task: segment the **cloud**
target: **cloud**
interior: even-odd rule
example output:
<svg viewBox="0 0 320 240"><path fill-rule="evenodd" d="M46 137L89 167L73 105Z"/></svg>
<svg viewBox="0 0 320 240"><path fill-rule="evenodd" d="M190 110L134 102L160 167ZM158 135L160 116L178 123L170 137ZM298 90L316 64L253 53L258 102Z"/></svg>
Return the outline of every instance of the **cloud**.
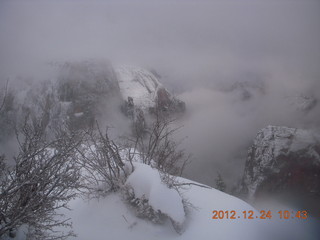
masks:
<svg viewBox="0 0 320 240"><path fill-rule="evenodd" d="M2 1L0 18L1 40L1 63L12 66L19 63L23 65L38 60L43 60L97 57L108 58L118 62L130 61L136 64L150 65L162 70L176 81L186 82L193 87L195 81L210 81L222 75L236 73L246 68L253 69L279 64L285 69L300 71L305 70L310 76L318 74L319 50L320 34L318 28L320 4L316 1L242 1L238 3L233 1L97 1Z"/></svg>
<svg viewBox="0 0 320 240"><path fill-rule="evenodd" d="M52 61L79 60L90 58L108 58L115 64L126 63L154 68L162 75L162 82L186 101L190 116L186 117L184 134L189 135L189 150L196 153L198 165L195 178L210 184L211 177L218 170L228 177L232 178L234 166L243 168L243 161L234 160L238 152L243 150L255 135L258 129L268 124L279 124L302 127L318 127L320 111L318 107L307 115L295 112L287 103L288 96L306 94L320 99L320 27L320 2L311 0L299 1L246 0L242 1L184 1L180 0L166 1L155 0L151 1L77 1L73 0L59 1L10 1L0 1L0 81L5 81L5 76L41 70L39 63ZM262 81L265 87L265 94L252 90L253 97L247 101L239 101L239 91L225 91L225 87L237 82L254 82ZM204 177L199 177L202 170L207 171Z"/></svg>
<svg viewBox="0 0 320 240"><path fill-rule="evenodd" d="M309 113L299 109L301 99L301 95L296 95L295 91L291 92L286 89L280 84L275 83L267 79L262 91L257 85L246 82L241 82L244 84L231 84L231 88L195 88L178 96L187 103L187 115L178 123L184 126L181 130L178 137L188 136L183 143L183 146L187 152L193 154L193 161L186 170L185 176L208 185L215 186L215 180L218 171L223 176L230 190L233 186L234 187L242 176L248 149L259 130L269 125L284 126L299 128L310 128L320 130L319 118L320 114L320 107L318 103Z"/></svg>

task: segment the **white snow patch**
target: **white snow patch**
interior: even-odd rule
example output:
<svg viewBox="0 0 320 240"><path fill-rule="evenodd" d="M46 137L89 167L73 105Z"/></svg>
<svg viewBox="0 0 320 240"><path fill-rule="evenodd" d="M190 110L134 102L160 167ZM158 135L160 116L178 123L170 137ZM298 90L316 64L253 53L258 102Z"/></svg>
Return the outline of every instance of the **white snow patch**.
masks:
<svg viewBox="0 0 320 240"><path fill-rule="evenodd" d="M130 161L136 162L143 163L143 160L142 153L140 153L137 149L131 148L124 148L126 149L121 149L119 152L121 159L123 159L125 161Z"/></svg>
<svg viewBox="0 0 320 240"><path fill-rule="evenodd" d="M76 117L80 117L84 115L84 113L82 112L77 112L79 113L74 113L75 118Z"/></svg>
<svg viewBox="0 0 320 240"><path fill-rule="evenodd" d="M149 200L148 202L150 206L152 206L154 210L158 210L165 214L178 223L182 224L185 219L185 214L181 196L179 194L175 189L171 189L166 186L161 180L159 173L156 169L152 169L150 166L143 164L139 164L135 163L135 169L133 173L127 178L126 184L131 186L134 189L135 197L140 198L144 197Z"/></svg>

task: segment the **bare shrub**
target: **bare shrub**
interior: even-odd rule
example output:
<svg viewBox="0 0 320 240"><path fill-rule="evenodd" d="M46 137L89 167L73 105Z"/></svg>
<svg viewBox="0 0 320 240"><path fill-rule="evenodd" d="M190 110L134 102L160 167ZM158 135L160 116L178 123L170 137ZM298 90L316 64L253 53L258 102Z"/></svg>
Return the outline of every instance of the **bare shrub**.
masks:
<svg viewBox="0 0 320 240"><path fill-rule="evenodd" d="M0 104L0 113L2 112L5 107L5 105L7 98L8 90L8 86L9 80L7 80L4 87L3 93L2 100Z"/></svg>
<svg viewBox="0 0 320 240"><path fill-rule="evenodd" d="M92 129L86 133L86 139L81 146L77 148L78 152L77 155L78 155L77 159L79 164L83 169L83 180L90 195L91 194L96 195L96 193L104 194L111 191L117 191L122 186L128 175L123 158L120 151L121 149L114 141L109 138L108 133L108 127L104 135L101 131L98 125L96 131Z"/></svg>
<svg viewBox="0 0 320 240"><path fill-rule="evenodd" d="M97 123L97 129L92 129L87 134L87 138L83 145L78 148L78 155L77 159L84 170L84 182L86 183L89 195L95 197L105 196L107 193L119 191L122 195L125 202L134 209L137 216L151 221L154 223L163 223L167 218L171 221L174 228L178 233L182 233L182 225L176 222L169 216L154 208L149 204L149 200L144 197L136 197L133 189L129 186L125 184L128 177L134 170L135 162L139 162L149 165L159 171L161 180L168 188L176 190L181 197L180 189L185 185L180 185L175 175L181 175L183 169L189 160L189 156L186 157L183 150L178 150L178 143L172 140L172 134L180 128L170 127L173 122L167 118L159 115L153 125L146 132L142 132L134 138L123 138L120 142L116 142L108 137L108 128L103 134ZM189 203L182 197L182 201L185 213Z"/></svg>
<svg viewBox="0 0 320 240"><path fill-rule="evenodd" d="M125 185L121 192L123 199L126 202L131 206L134 211L136 216L140 218L146 219L154 223L158 224L162 224L165 220L167 216L159 211L154 210L149 204L148 199L146 199L143 195L141 198L137 198L134 193L134 191L132 187Z"/></svg>
<svg viewBox="0 0 320 240"><path fill-rule="evenodd" d="M86 133L86 140L78 149L78 161L84 170L83 179L90 193L94 194L104 194L111 191L116 191L122 187L126 180L128 175L134 170L134 161L138 161L148 165L159 170L162 175L168 175L163 178L166 184L173 186L172 179L177 175L181 175L184 168L189 161L190 157L185 155L183 149L179 149L179 144L172 140L172 135L180 128L171 126L174 121L162 116L158 115L151 127L145 132L141 132L134 138L123 138L116 142L109 137L108 132L109 128L103 133L100 129L98 123L96 129L92 129Z"/></svg>
<svg viewBox="0 0 320 240"><path fill-rule="evenodd" d="M181 176L183 171L187 165L190 161L191 155L186 155L184 150L180 148L180 142L173 141L173 137L176 131L178 131L181 127L174 126L176 119L169 118L169 115L165 114L160 111L156 111L154 115L155 118L150 127L146 128L146 130L142 132L136 131L137 133L134 139L131 139L131 142L133 142L134 148L141 152L142 161L146 164L156 168L165 173L177 176Z"/></svg>
<svg viewBox="0 0 320 240"><path fill-rule="evenodd" d="M6 165L4 157L1 157L2 170L0 175L0 238L7 235L11 235L18 228L23 225L28 225L28 233L34 239L65 239L73 234L72 231L66 233L62 233L57 235L55 231L56 227L70 227L71 223L61 215L56 212L60 209L68 208L67 203L77 195L76 190L80 188L80 170L77 164L73 159L77 148L81 142L81 138L74 134L69 134L65 132L59 132L54 140L47 142L42 128L40 119L32 124L26 119L23 126L17 130L17 138L19 145L19 154L14 158L15 164L11 167Z"/></svg>

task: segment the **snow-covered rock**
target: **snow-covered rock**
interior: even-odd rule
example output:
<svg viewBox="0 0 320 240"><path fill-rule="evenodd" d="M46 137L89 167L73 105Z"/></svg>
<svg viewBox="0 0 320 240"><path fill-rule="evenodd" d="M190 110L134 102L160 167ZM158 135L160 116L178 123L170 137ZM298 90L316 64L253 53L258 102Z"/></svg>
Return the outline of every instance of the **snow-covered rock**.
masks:
<svg viewBox="0 0 320 240"><path fill-rule="evenodd" d="M289 194L299 195L296 199L304 199L301 203L305 209L310 209L314 210L315 203L320 200L320 138L319 134L307 130L275 126L269 126L258 132L253 144L248 151L248 156L245 167L245 170L240 188L240 192L252 200L266 195L279 194Z"/></svg>
<svg viewBox="0 0 320 240"><path fill-rule="evenodd" d="M159 211L169 217L174 221L182 225L185 219L185 215L183 203L182 199L178 192L174 189L167 186L162 182L159 172L147 165L143 164L137 164L136 162L134 172L129 176L125 184L133 188L135 198L143 198L147 200L149 205L156 211Z"/></svg>
<svg viewBox="0 0 320 240"><path fill-rule="evenodd" d="M35 72L33 76L17 77L13 82L17 81L19 83L12 87L12 94L8 97L5 116L0 118L0 122L5 136L12 135L14 131L10 125L12 121L16 121L19 126L19 121L24 121L25 115L29 115L35 118L44 116L43 128L56 128L66 124L74 130L84 129L92 126L97 119L102 119L109 125L117 126L117 120L122 117L119 107L122 105L122 111L136 124L135 129L144 129L146 124L145 121L145 115L156 108L172 113L184 110L184 103L171 95L159 81L157 77L147 70L136 67L124 66L115 69L109 61L90 59L92 60L57 62L46 64L45 67L39 65L39 70ZM19 82L25 82L29 79L30 85L22 88ZM120 120L127 123L126 119ZM44 72L41 66L47 70ZM114 120L111 116L116 116Z"/></svg>
<svg viewBox="0 0 320 240"><path fill-rule="evenodd" d="M154 106L156 102L156 98L158 89L163 88L162 84L158 80L152 73L144 69L136 67L130 66L121 66L115 69L117 76L121 93L124 99L127 100L129 96L132 98L135 105L143 109L147 109Z"/></svg>
<svg viewBox="0 0 320 240"><path fill-rule="evenodd" d="M131 66L121 66L114 69L118 77L117 78L119 83L120 91L124 100L133 103L135 107L142 109L145 112L152 112L154 108L158 107L160 109L164 111L184 111L186 105L181 101L177 99L160 83L158 79L154 74L147 70L142 68Z"/></svg>

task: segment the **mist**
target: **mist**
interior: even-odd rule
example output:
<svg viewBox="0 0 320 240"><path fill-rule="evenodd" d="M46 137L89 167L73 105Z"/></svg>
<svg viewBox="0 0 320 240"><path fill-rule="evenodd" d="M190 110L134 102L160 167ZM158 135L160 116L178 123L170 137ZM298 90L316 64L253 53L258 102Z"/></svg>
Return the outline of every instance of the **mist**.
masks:
<svg viewBox="0 0 320 240"><path fill-rule="evenodd" d="M160 81L177 96L186 102L187 113L180 123L184 125L179 134L188 137L183 145L189 153L193 154L193 162L185 174L192 179L212 185L217 172L221 173L230 187L241 177L247 150L259 129L271 124L307 128L319 128L320 118L319 103L308 113L297 110L293 102L295 98L301 95L310 96L320 101L320 28L320 1L271 1L267 0L225 1L90 1L61 0L55 1L0 1L0 80L2 86L8 76L31 75L36 72L45 75L49 72L40 64L58 61L80 61L84 59L108 59L114 64L132 64L156 70L161 76ZM232 88L234 83L249 83L249 99L243 99L242 92ZM30 85L27 81L11 80L10 85ZM113 121L118 122L119 117L115 116Z"/></svg>

